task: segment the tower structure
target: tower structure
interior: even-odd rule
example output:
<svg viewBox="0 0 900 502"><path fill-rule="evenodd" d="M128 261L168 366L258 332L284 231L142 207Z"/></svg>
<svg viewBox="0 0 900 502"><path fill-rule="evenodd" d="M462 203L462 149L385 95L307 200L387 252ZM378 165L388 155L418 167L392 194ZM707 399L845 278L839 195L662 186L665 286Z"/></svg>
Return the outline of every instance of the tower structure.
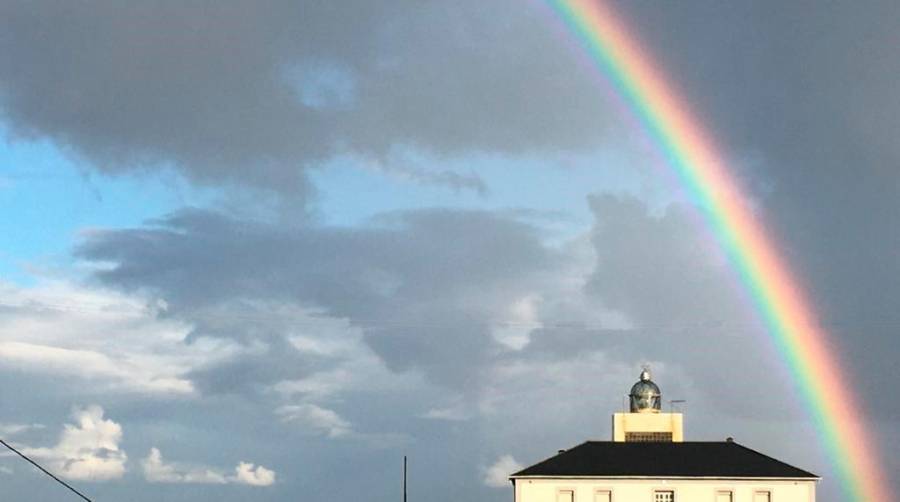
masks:
<svg viewBox="0 0 900 502"><path fill-rule="evenodd" d="M649 367L644 367L639 377L639 381L633 385L629 394L629 412L614 413L612 417L612 441L617 442L683 442L683 417L681 413L663 413L661 409L662 396L658 385L652 381Z"/></svg>

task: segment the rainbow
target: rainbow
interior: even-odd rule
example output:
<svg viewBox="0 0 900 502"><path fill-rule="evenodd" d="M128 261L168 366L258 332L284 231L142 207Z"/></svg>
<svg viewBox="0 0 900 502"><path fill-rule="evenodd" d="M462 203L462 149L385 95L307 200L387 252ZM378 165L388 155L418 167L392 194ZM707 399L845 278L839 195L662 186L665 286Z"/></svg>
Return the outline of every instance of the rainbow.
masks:
<svg viewBox="0 0 900 502"><path fill-rule="evenodd" d="M829 345L827 333L821 329L810 303L758 219L747 205L747 198L736 180L729 172L709 133L691 114L687 102L673 91L660 71L610 7L598 0L546 0L584 46L593 62L633 110L646 133L660 150L680 181L700 208L758 309L778 350L782 353L810 412L824 447L838 475L847 500L889 502L892 498L879 464L880 459L835 353Z"/></svg>

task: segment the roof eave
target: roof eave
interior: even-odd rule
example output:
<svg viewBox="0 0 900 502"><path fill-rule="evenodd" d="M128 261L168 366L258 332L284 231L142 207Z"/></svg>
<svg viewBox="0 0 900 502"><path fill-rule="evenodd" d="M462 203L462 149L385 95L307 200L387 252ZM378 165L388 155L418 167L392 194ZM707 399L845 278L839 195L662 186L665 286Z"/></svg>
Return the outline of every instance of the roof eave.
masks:
<svg viewBox="0 0 900 502"><path fill-rule="evenodd" d="M821 481L821 476L807 477L790 477L768 476L675 476L655 475L651 476L623 475L512 475L507 478L511 480L520 479L623 479L649 480L654 479L703 480L769 481Z"/></svg>

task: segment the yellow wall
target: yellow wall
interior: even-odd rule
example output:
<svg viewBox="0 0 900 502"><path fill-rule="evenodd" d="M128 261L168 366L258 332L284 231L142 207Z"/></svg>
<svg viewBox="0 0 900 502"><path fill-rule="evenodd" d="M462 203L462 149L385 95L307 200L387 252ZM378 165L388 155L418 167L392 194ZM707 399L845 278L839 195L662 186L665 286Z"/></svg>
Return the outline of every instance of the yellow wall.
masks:
<svg viewBox="0 0 900 502"><path fill-rule="evenodd" d="M773 502L815 502L815 481L809 480L704 480L650 479L515 479L515 502L556 502L560 492L569 491L575 492L573 502L595 502L595 493L601 490L608 490L612 492L612 502L654 502L653 490L674 490L676 502L715 502L718 490L733 490L734 502L752 502L755 491L766 490L771 491Z"/></svg>
<svg viewBox="0 0 900 502"><path fill-rule="evenodd" d="M680 413L615 413L612 418L613 441L618 442L625 442L625 432L672 432L673 442L683 442L683 415Z"/></svg>

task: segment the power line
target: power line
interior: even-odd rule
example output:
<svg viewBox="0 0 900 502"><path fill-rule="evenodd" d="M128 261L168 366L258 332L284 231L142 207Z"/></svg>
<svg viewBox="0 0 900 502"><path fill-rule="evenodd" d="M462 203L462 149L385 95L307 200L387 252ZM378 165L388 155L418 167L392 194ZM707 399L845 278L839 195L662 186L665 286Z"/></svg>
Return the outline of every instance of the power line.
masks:
<svg viewBox="0 0 900 502"><path fill-rule="evenodd" d="M64 481L59 478L31 459L7 443L2 439L0 439L0 444L1 444L31 464L50 477L57 482L65 487L69 490L77 495L86 502L92 502L89 498Z"/></svg>

